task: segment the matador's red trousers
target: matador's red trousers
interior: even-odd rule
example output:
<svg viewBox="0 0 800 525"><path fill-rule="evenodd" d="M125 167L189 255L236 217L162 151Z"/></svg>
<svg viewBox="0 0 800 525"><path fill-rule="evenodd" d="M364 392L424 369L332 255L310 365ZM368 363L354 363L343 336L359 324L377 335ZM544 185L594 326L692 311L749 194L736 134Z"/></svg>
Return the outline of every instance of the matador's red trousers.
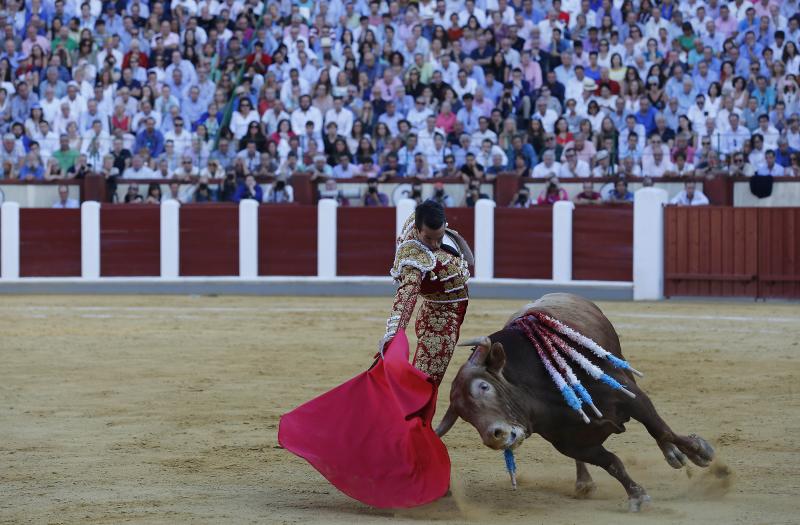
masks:
<svg viewBox="0 0 800 525"><path fill-rule="evenodd" d="M459 336L460 328L465 316L467 308L467 301L440 303L424 300L417 315L415 328L418 341L413 363L416 368L428 374L437 386L441 383L455 349Z"/></svg>

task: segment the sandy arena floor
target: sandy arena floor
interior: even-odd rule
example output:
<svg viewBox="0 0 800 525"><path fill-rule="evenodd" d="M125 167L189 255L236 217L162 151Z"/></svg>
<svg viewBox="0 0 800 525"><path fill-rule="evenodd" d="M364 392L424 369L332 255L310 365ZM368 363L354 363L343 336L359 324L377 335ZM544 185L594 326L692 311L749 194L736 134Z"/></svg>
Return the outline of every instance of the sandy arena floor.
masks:
<svg viewBox="0 0 800 525"><path fill-rule="evenodd" d="M445 439L452 457L452 495L423 508L394 512L372 510L340 494L302 460L277 447L278 416L369 366L391 299L176 297L56 297L2 297L0 314L0 523L27 523L387 523L603 524L800 524L800 342L800 306L794 304L667 302L659 304L610 303L600 304L619 331L626 356L647 375L640 382L675 431L700 433L717 447L719 461L710 469L672 470L641 425L631 421L626 434L611 437L606 446L621 456L632 477L647 488L654 501L641 515L627 515L623 488L602 470L589 467L600 488L591 500L573 500L574 464L535 435L519 449L520 489L512 493L501 455L482 446L474 429L460 421ZM462 334L469 337L497 330L520 302L477 300L472 303ZM466 354L462 348L444 381L447 386ZM439 415L443 414L446 394L440 400Z"/></svg>

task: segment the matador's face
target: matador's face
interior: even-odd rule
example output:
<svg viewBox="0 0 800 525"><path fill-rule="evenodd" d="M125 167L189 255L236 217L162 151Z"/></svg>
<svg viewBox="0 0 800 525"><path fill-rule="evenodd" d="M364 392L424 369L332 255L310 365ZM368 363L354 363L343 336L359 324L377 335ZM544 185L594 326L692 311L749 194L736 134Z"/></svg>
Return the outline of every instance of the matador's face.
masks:
<svg viewBox="0 0 800 525"><path fill-rule="evenodd" d="M439 229L433 229L423 223L422 228L417 230L419 239L425 246L434 251L440 248L445 234L446 224L443 224Z"/></svg>

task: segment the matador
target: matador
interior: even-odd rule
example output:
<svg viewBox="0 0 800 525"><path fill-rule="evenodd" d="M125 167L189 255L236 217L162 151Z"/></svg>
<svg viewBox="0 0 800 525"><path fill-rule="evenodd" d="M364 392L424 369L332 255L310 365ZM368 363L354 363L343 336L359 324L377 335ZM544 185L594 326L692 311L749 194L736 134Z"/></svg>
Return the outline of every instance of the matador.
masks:
<svg viewBox="0 0 800 525"><path fill-rule="evenodd" d="M459 336L460 328L467 310L468 294L469 265L474 264L472 253L464 239L455 231L447 227L444 207L433 201L426 201L419 205L407 220L397 240L395 259L390 273L398 286L392 310L387 322L386 332L380 344L381 350L399 329L404 331L409 322L418 298L423 298L417 318L415 328L418 341L413 363L416 368L426 373L437 386L442 381Z"/></svg>

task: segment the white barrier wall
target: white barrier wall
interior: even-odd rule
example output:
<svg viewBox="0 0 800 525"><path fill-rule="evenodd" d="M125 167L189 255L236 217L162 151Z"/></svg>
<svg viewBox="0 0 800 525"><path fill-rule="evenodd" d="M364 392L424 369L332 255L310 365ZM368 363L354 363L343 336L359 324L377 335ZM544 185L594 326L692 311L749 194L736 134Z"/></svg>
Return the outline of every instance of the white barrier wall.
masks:
<svg viewBox="0 0 800 525"><path fill-rule="evenodd" d="M487 199L481 199L476 202L474 221L474 237L475 277L478 279L492 279L494 276L494 214L496 205L494 201Z"/></svg>
<svg viewBox="0 0 800 525"><path fill-rule="evenodd" d="M85 278L100 278L100 203L92 201L86 201L81 206L81 276Z"/></svg>
<svg viewBox="0 0 800 525"><path fill-rule="evenodd" d="M336 200L332 199L320 199L317 209L318 217L317 260L318 275L319 277L332 279L336 277L337 265L337 211L338 205Z"/></svg>
<svg viewBox="0 0 800 525"><path fill-rule="evenodd" d="M15 202L4 202L0 211L0 265L1 269L0 276L3 279L15 279L19 278L19 212L20 206Z"/></svg>
<svg viewBox="0 0 800 525"><path fill-rule="evenodd" d="M553 207L552 228L552 277L555 282L564 283L572 280L573 213L575 206L571 201L560 201L555 203Z"/></svg>
<svg viewBox="0 0 800 525"><path fill-rule="evenodd" d="M160 208L160 266L162 278L175 278L179 276L180 231L179 228L179 219L180 203L176 200L170 199L161 203Z"/></svg>
<svg viewBox="0 0 800 525"><path fill-rule="evenodd" d="M239 209L239 276L246 278L254 278L258 276L258 217L259 203L252 199L245 199L240 202Z"/></svg>
<svg viewBox="0 0 800 525"><path fill-rule="evenodd" d="M658 300L663 299L664 252L664 207L668 201L668 195L666 191L658 188L642 188L634 194L634 238L633 245L634 255L633 268L634 300Z"/></svg>
<svg viewBox="0 0 800 525"><path fill-rule="evenodd" d="M655 188L644 188L635 193L634 224L633 296L638 300L656 300L663 298L663 284L664 230L663 207L667 200L667 191ZM573 238L573 221L574 205L570 202L558 202L553 208L552 280L538 282L545 285L549 282L555 285L592 282L572 280ZM494 278L495 239L494 235L495 203L490 200L479 200L475 209L475 278L482 283L498 283L508 281ZM337 280L337 201L323 198L317 206L317 279ZM174 200L166 200L160 206L160 263L161 279L180 279L180 203ZM243 200L239 206L239 279L258 279L259 240L258 236L259 204L251 200ZM0 216L0 260L2 280L19 280L20 266L19 204L7 202L3 204ZM100 203L84 202L81 211L81 274L84 279L100 279ZM401 200L396 212L396 231L400 229L416 204L412 199Z"/></svg>

